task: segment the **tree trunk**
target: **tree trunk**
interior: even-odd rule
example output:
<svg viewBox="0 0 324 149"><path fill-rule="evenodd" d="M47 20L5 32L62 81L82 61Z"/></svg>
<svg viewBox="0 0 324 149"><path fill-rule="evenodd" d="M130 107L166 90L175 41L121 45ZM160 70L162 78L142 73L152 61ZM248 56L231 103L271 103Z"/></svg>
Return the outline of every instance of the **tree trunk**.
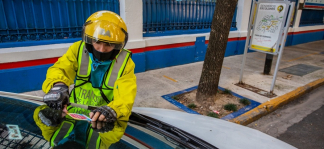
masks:
<svg viewBox="0 0 324 149"><path fill-rule="evenodd" d="M200 79L196 96L196 100L199 102L206 100L214 100L217 93L218 85L222 66L226 48L228 39L229 32L231 27L232 20L238 0L217 0L212 22L211 30L210 34L209 43L207 48L206 55L203 66L201 77Z"/></svg>

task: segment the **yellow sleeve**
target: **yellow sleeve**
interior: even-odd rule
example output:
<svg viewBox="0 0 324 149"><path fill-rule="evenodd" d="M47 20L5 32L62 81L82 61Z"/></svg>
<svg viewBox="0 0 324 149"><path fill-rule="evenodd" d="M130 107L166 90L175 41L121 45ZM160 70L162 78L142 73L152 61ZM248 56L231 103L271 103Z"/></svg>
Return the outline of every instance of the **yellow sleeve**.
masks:
<svg viewBox="0 0 324 149"><path fill-rule="evenodd" d="M100 144L100 148L104 148L106 149L110 147L113 144L119 141L121 141L120 140L124 134L125 131L127 127L127 122L125 121L121 121L117 120L114 125L115 125L113 129L113 130L110 131L105 133L99 133L99 135L101 139L102 143Z"/></svg>
<svg viewBox="0 0 324 149"><path fill-rule="evenodd" d="M136 95L137 90L136 77L134 73L135 65L131 58L129 58L122 76L115 82L114 87L113 93L114 95L114 100L107 105L116 111L118 121L119 120L123 120L128 121L134 102Z"/></svg>
<svg viewBox="0 0 324 149"><path fill-rule="evenodd" d="M54 83L58 82L62 82L68 86L74 83L74 81L78 67L77 59L78 51L81 41L79 41L72 44L67 51L63 56L59 58L57 62L47 70L46 80L44 81L42 86L42 90L46 93L52 88Z"/></svg>
<svg viewBox="0 0 324 149"><path fill-rule="evenodd" d="M56 127L47 126L44 124L43 124L38 115L41 109L42 110L46 108L48 108L48 106L47 105L43 105L38 107L37 107L34 112L33 118L37 126L41 129L42 133L42 134L45 139L46 140L50 142L50 140L55 131L61 126L59 125Z"/></svg>

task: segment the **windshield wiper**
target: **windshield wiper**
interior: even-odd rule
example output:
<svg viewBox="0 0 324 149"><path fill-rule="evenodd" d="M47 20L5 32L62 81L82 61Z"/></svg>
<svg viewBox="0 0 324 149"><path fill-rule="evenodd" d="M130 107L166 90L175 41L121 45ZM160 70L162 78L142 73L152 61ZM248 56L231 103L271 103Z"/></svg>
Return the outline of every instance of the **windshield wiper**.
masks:
<svg viewBox="0 0 324 149"><path fill-rule="evenodd" d="M132 112L132 116L134 116L140 119L139 121L141 121L145 120L147 122L154 124L160 128L163 127L161 126L163 125L158 122L154 120L149 119L137 113ZM137 122L130 119L131 122L139 123Z"/></svg>
<svg viewBox="0 0 324 149"><path fill-rule="evenodd" d="M194 148L192 149L201 148L214 149L218 149L218 148L194 136L175 127L160 121L154 119L147 116L136 113L133 112L132 115L137 118L139 119L137 120L131 120L130 118L129 122L142 126L154 131L155 132L162 134L175 141L189 148ZM171 142L171 141L167 139L167 140Z"/></svg>
<svg viewBox="0 0 324 149"><path fill-rule="evenodd" d="M153 125L149 123L147 123L146 128L147 128L155 132L163 135L176 141L184 146L188 147L187 148L193 149L197 149L199 148L190 143L181 139L180 137L176 136L173 134L164 130ZM189 140L188 137L187 140Z"/></svg>
<svg viewBox="0 0 324 149"><path fill-rule="evenodd" d="M185 136L187 138L206 148L211 149L219 149L213 146L203 142L198 139L195 139L197 138L187 133L182 131L183 130L179 130L178 128L171 128L170 130L178 134L179 135Z"/></svg>

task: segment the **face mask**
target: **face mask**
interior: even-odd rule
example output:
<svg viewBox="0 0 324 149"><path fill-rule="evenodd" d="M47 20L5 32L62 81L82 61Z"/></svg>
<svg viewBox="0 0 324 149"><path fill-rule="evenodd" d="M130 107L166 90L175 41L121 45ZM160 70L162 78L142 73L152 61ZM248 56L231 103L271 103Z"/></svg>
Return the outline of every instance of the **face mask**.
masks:
<svg viewBox="0 0 324 149"><path fill-rule="evenodd" d="M106 53L100 52L94 49L92 45L88 44L86 46L87 50L88 48L89 53L93 53L93 55L97 60L101 61L114 60L114 59L118 54L120 50L115 50L115 49L109 52L104 52Z"/></svg>

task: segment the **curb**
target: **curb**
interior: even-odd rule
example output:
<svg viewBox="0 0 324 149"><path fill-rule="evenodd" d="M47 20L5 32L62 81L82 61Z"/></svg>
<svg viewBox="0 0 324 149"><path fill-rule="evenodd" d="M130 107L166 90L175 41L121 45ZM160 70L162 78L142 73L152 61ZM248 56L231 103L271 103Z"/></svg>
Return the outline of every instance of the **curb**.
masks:
<svg viewBox="0 0 324 149"><path fill-rule="evenodd" d="M299 87L296 89L286 94L279 97L273 99L264 103L263 103L255 108L229 121L232 122L243 125L247 125L272 112L282 106L294 100L303 95L324 84L324 78L322 78L307 84L307 85Z"/></svg>

